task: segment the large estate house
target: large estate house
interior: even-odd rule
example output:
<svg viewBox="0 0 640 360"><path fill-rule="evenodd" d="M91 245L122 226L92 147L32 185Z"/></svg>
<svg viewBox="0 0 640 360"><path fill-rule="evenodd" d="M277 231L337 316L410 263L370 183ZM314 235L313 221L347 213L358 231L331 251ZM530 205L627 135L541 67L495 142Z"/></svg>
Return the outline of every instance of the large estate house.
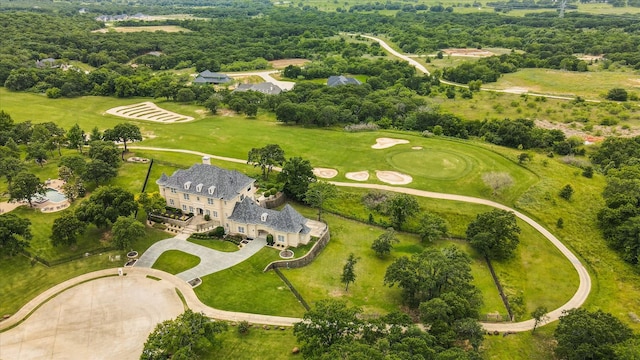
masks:
<svg viewBox="0 0 640 360"><path fill-rule="evenodd" d="M255 199L256 189L255 180L237 171L231 171L207 164L207 157L202 164L196 164L185 170L177 170L171 177L164 174L156 181L158 185L161 196L165 198L167 206L180 209L185 213L192 213L196 215L208 215L215 226L223 226L226 233L239 234L251 239L256 238L263 238L271 233L276 245L283 247L296 246L309 243L311 236L311 228L306 225L309 220L300 215L294 208L287 204L281 211L267 209L259 205Z"/></svg>
<svg viewBox="0 0 640 360"><path fill-rule="evenodd" d="M215 85L229 83L234 80L226 74L216 73L212 72L208 70L205 70L197 75L193 82L194 85L215 84Z"/></svg>

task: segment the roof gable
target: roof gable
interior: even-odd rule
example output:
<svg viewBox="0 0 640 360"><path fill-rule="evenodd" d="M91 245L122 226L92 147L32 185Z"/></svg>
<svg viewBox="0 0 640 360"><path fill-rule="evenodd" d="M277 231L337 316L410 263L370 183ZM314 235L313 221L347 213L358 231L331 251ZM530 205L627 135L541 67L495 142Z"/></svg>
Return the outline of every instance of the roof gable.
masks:
<svg viewBox="0 0 640 360"><path fill-rule="evenodd" d="M329 86L348 85L346 84L360 85L361 83L360 81L354 78L350 77L346 77L342 75L338 75L340 76L330 76L327 81L327 85Z"/></svg>
<svg viewBox="0 0 640 360"><path fill-rule="evenodd" d="M300 233L307 234L311 229L305 225L307 220L288 204L280 211L270 209L266 209L260 206L250 198L246 198L241 202L237 203L229 219L237 222L249 224L261 224L269 228L279 231L290 233Z"/></svg>
<svg viewBox="0 0 640 360"><path fill-rule="evenodd" d="M252 185L255 180L237 171L231 171L214 166L205 164L195 164L191 168L184 170L177 170L171 177L164 174L155 182L159 185L174 188L180 192L222 199L232 199L239 195L244 189Z"/></svg>

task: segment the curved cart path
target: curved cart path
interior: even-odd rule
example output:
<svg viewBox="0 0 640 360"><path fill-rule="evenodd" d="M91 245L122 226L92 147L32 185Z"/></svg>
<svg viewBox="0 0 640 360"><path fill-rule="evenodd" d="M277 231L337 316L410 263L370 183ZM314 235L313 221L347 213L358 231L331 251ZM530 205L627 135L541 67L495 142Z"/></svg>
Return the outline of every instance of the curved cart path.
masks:
<svg viewBox="0 0 640 360"><path fill-rule="evenodd" d="M544 227L526 215L502 204L484 199L467 196L425 191L411 188L374 184L362 183L332 182L335 186L375 189L408 194L422 197L471 203L484 205L512 212L519 218L524 221L545 236L571 263L577 271L580 283L573 297L559 308L551 311L547 314L549 318L548 322L556 321L561 316L563 311L579 307L585 302L591 290L592 282L587 270L577 257L557 238ZM533 329L534 319L521 322L513 323L481 323L489 331L503 331L519 332ZM190 150L170 149L152 147L130 146L129 149L140 149L158 151L178 152L210 157L221 160L239 163L246 163L246 161L239 159L218 156Z"/></svg>

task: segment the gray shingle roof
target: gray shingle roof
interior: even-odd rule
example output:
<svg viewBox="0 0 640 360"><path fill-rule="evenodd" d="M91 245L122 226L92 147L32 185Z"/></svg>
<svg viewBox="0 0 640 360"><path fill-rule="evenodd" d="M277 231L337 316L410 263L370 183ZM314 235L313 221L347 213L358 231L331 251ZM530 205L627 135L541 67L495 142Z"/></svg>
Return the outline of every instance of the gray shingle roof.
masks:
<svg viewBox="0 0 640 360"><path fill-rule="evenodd" d="M244 188L248 188L255 180L237 171L232 171L205 164L196 164L186 170L177 170L174 174L169 177L163 173L161 177L155 182L159 185L175 188L181 192L209 197L224 199L232 199L238 195ZM213 194L209 194L208 190L211 186L215 186ZM190 182L188 189L185 189L185 183Z"/></svg>
<svg viewBox="0 0 640 360"><path fill-rule="evenodd" d="M264 94L271 95L276 95L282 92L282 89L276 85L270 82L262 82L264 83L252 84L241 84L233 91L250 91L248 90L260 92Z"/></svg>
<svg viewBox="0 0 640 360"><path fill-rule="evenodd" d="M330 86L346 85L349 84L360 85L361 83L360 81L354 78L350 77L346 77L342 75L338 76L330 76L327 81L327 85Z"/></svg>
<svg viewBox="0 0 640 360"><path fill-rule="evenodd" d="M310 228L305 225L307 220L288 204L280 211L263 208L250 198L246 198L241 202L237 203L229 219L237 222L249 224L263 224L267 227L271 228L275 230L290 233L301 233L305 234L310 232ZM266 220L263 222L263 214L266 214Z"/></svg>
<svg viewBox="0 0 640 360"><path fill-rule="evenodd" d="M194 82L201 83L220 83L229 82L234 80L226 74L219 73L215 73L208 70L206 70L200 73L199 73Z"/></svg>

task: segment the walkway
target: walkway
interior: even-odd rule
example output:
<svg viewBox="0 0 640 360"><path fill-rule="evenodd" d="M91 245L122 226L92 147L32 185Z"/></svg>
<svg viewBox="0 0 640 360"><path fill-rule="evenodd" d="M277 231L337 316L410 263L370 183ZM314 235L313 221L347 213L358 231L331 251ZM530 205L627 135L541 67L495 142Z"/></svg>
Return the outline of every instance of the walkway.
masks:
<svg viewBox="0 0 640 360"><path fill-rule="evenodd" d="M431 192L409 188L375 184L360 183L330 182L337 186L375 189L408 194L422 197L471 203L484 205L508 211L512 211L516 216L530 225L538 231L550 241L569 260L576 270L578 274L580 283L576 292L570 300L559 308L548 313L549 318L548 322L556 321L561 316L563 311L580 307L586 300L591 290L592 282L587 270L580 261L564 244L545 228L526 215L515 210L507 206L489 200L460 195ZM534 324L533 320L514 323L481 323L489 331L497 330L502 332L507 331L517 332L531 330ZM205 156L222 160L227 159L234 162L245 162L244 160L222 157L188 150L155 148L151 147L128 147L134 149L138 148L148 150L178 152L194 154Z"/></svg>
<svg viewBox="0 0 640 360"><path fill-rule="evenodd" d="M266 240L258 238L251 241L236 252L223 252L215 250L196 244L187 241L180 236L157 242L147 249L134 266L140 268L151 268L161 254L168 250L178 250L199 257L201 261L198 265L176 275L179 278L185 281L204 276L232 267L248 259L256 253L266 245Z"/></svg>

